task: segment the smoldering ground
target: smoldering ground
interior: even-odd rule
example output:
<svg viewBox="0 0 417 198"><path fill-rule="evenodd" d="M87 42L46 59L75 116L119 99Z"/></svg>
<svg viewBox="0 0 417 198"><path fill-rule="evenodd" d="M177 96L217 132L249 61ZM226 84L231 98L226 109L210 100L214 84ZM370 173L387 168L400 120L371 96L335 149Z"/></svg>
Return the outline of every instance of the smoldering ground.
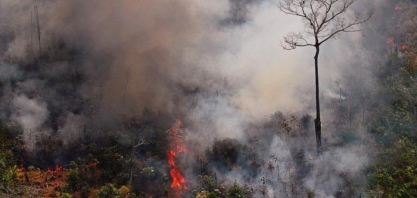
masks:
<svg viewBox="0 0 417 198"><path fill-rule="evenodd" d="M102 129L115 130L127 117L140 116L145 108L167 116L162 125L166 128L171 125L176 117L182 117L190 131L186 139L190 145L201 145L194 150L208 155L204 172L215 174L227 184L237 181L252 186L257 189L264 185L269 196L289 196L306 195L309 190L326 197L331 197L348 185L347 181L362 171L368 162L362 140L367 138L366 131L361 128L340 129L333 123L339 119L325 106L336 100L334 95L340 95L340 89L350 83L343 74L355 73L352 62L347 62L361 54L360 47L363 39L359 34L338 38L343 41L350 40L353 45L341 45L335 41L324 47L320 64L321 86L323 93L325 151L320 157L315 154L314 135L308 124L302 127L302 117L306 114L314 115L313 81L313 50L308 48L285 52L278 43L286 33L304 28L298 18L284 15L276 7L277 2L272 0L256 1L198 1L182 0L169 2L165 1L126 0L118 1L81 0L61 1L35 0L5 0L0 3L1 67L2 97L1 102L2 120L17 125L29 152L36 154L42 150L42 141L53 138L60 148L52 156L57 158L75 145L88 133ZM235 159L231 165L238 167L234 169L209 159L213 148L213 142L220 142L225 138L234 139L239 142ZM184 171L188 178L196 178L196 172L192 168ZM238 153L244 149L255 156L249 157ZM353 63L361 65L368 60L364 58ZM344 143L346 135L351 134L351 141ZM257 190L253 196L261 196L261 192ZM197 163L189 159L183 163ZM372 79L363 71L364 78ZM346 100L339 99L341 104L345 104ZM248 170L254 173L246 176ZM335 81L341 82L336 87ZM37 15L34 6L39 10Z"/></svg>

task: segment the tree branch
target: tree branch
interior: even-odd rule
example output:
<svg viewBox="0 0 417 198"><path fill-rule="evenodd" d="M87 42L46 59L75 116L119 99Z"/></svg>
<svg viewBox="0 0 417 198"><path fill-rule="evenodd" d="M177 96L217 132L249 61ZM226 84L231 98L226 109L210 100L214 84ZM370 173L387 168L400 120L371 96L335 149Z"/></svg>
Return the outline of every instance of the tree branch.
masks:
<svg viewBox="0 0 417 198"><path fill-rule="evenodd" d="M282 47L288 51L297 47L311 46L320 45L341 32L356 32L362 30L356 27L369 20L373 13L373 11L368 14L364 19L360 20L358 15L351 19L350 18L341 16L347 13L348 9L356 0L285 0L279 3L278 8L284 13L290 15L301 17L307 27L303 34L299 33L300 34L291 33L284 37L284 41L287 45ZM315 39L315 43L309 43L303 36L313 36Z"/></svg>
<svg viewBox="0 0 417 198"><path fill-rule="evenodd" d="M132 146L135 148L142 145L147 144L147 143L142 137L135 146Z"/></svg>
<svg viewBox="0 0 417 198"><path fill-rule="evenodd" d="M284 37L284 42L288 45L285 45L281 44L284 50L292 50L296 48L297 47L314 46L313 44L308 42L303 36L301 33L297 34L293 32Z"/></svg>
<svg viewBox="0 0 417 198"><path fill-rule="evenodd" d="M359 19L357 16L353 22L347 25L345 25L341 24L341 27L338 29L332 32L321 41L319 42L319 46L320 45L336 35L337 34L341 32L357 32L362 30L360 29L351 29L349 28L353 28L356 26L364 23L370 19L373 14L373 11L368 14L367 18L363 19L364 20L359 20Z"/></svg>

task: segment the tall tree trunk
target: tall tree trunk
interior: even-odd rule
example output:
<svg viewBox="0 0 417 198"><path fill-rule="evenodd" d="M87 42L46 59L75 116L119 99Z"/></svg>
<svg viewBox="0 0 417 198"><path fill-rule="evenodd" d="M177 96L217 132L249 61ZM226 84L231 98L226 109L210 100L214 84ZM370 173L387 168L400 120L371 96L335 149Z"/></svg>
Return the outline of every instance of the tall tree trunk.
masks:
<svg viewBox="0 0 417 198"><path fill-rule="evenodd" d="M135 148L133 140L132 141L132 146L131 157L130 166L129 181L129 186L132 190L133 176L133 163L135 152Z"/></svg>
<svg viewBox="0 0 417 198"><path fill-rule="evenodd" d="M129 67L126 73L126 80L124 92L122 102L122 115L124 115L125 111L125 99L128 86L129 80L129 75L130 67Z"/></svg>
<svg viewBox="0 0 417 198"><path fill-rule="evenodd" d="M37 29L38 38L39 50L40 57L42 60L42 55L41 40L41 35L40 26L39 17L38 10L37 6L34 6L35 16L36 17Z"/></svg>
<svg viewBox="0 0 417 198"><path fill-rule="evenodd" d="M321 151L321 126L320 111L319 92L319 83L318 64L319 48L319 44L315 46L316 52L314 57L315 63L315 77L316 95L316 110L315 129L317 146L317 152L320 153Z"/></svg>
<svg viewBox="0 0 417 198"><path fill-rule="evenodd" d="M31 41L30 48L31 58L35 57L34 56L33 49L33 11L31 11L31 20L30 31Z"/></svg>
<svg viewBox="0 0 417 198"><path fill-rule="evenodd" d="M73 64L73 73L74 85L74 89L76 92L77 88L77 77L75 64Z"/></svg>

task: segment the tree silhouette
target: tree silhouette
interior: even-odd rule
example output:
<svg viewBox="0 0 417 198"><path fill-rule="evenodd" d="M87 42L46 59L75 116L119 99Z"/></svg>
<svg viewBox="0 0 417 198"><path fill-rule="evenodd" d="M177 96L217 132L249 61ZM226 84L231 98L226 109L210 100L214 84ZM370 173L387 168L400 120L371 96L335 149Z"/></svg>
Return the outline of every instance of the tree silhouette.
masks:
<svg viewBox="0 0 417 198"><path fill-rule="evenodd" d="M350 6L355 3L355 0L283 0L279 3L278 7L283 13L295 16L300 17L305 26L305 30L301 32L291 32L284 37L284 42L281 46L286 50L292 50L297 48L295 47L303 47L310 46L315 48L315 54L314 58L315 64L315 77L316 99L316 110L315 129L317 145L317 152L320 153L321 149L321 124L320 113L319 90L318 59L321 44L336 36L338 34L344 32L356 32L361 30L358 26L371 18L373 11L362 17L358 14L351 13L349 9Z"/></svg>

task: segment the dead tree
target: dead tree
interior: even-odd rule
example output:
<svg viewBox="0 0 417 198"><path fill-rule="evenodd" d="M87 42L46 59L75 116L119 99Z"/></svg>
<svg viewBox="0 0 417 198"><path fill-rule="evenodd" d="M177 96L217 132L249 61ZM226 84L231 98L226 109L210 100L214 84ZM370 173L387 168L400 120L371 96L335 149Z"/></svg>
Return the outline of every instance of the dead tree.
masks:
<svg viewBox="0 0 417 198"><path fill-rule="evenodd" d="M77 88L77 78L76 67L74 63L73 66L73 73L74 85L74 89L76 92Z"/></svg>
<svg viewBox="0 0 417 198"><path fill-rule="evenodd" d="M42 54L41 41L41 37L40 24L38 10L37 6L34 6L35 15L37 30L38 38L38 42L39 48L40 58L42 58Z"/></svg>
<svg viewBox="0 0 417 198"><path fill-rule="evenodd" d="M141 138L135 146L134 141L132 141L132 147L131 154L130 165L129 182L129 187L132 187L133 179L133 170L135 154L135 148L136 148L142 145L147 144L147 143L142 137L142 140Z"/></svg>
<svg viewBox="0 0 417 198"><path fill-rule="evenodd" d="M126 75L126 81L123 95L122 104L122 115L124 115L125 109L125 101L126 93L128 88L129 78L130 66L127 70Z"/></svg>
<svg viewBox="0 0 417 198"><path fill-rule="evenodd" d="M314 62L315 64L315 78L316 100L316 111L315 128L317 148L317 152L320 153L321 149L321 123L320 112L319 89L318 59L321 45L338 34L344 32L356 32L361 30L358 26L370 19L374 11L371 11L364 16L360 16L357 14L350 13L349 7L356 2L353 0L283 0L279 3L278 7L283 13L295 16L300 17L305 27L304 31L300 32L291 32L284 37L284 43L282 43L282 47L286 50L292 50L297 48L295 47L303 47L310 46L315 48Z"/></svg>
<svg viewBox="0 0 417 198"><path fill-rule="evenodd" d="M31 57L32 59L34 55L33 54L33 11L31 11L31 17L30 32L31 42L30 47L30 51Z"/></svg>

